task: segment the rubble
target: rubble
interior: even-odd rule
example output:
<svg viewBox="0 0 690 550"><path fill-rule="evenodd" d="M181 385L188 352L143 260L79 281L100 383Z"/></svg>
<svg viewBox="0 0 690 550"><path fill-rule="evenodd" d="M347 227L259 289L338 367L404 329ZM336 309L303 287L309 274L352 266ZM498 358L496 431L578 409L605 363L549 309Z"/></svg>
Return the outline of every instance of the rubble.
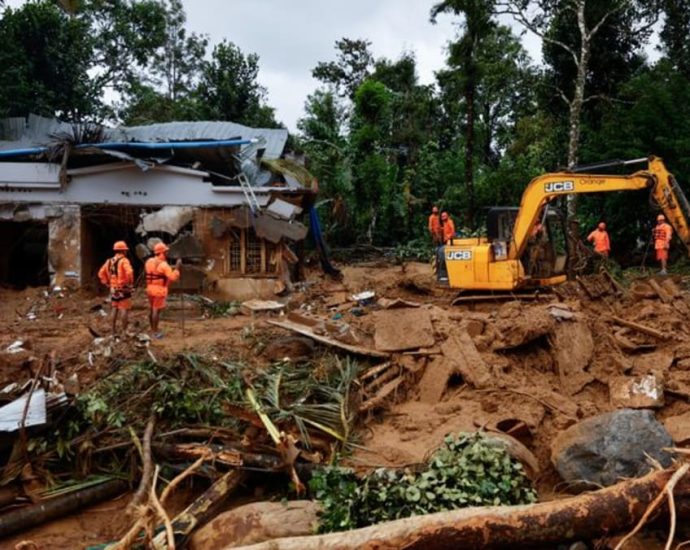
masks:
<svg viewBox="0 0 690 550"><path fill-rule="evenodd" d="M428 310L415 308L403 308L405 309L385 310L374 313L375 332L374 337L374 343L377 350L384 351L404 351L418 348L434 346L435 342L431 320Z"/></svg>
<svg viewBox="0 0 690 550"><path fill-rule="evenodd" d="M664 407L664 389L662 380L653 374L649 374L636 378L628 378L612 379L609 383L609 388L611 403L615 408L647 409Z"/></svg>

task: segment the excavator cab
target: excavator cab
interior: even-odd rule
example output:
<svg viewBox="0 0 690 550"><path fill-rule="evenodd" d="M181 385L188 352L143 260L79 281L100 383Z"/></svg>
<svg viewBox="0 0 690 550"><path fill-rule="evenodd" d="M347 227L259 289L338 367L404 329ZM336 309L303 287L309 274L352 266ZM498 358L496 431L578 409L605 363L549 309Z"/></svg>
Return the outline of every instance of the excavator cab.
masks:
<svg viewBox="0 0 690 550"><path fill-rule="evenodd" d="M541 214L526 248L520 259L523 268L526 275L531 278L542 279L564 274L567 263L567 252L565 226L565 220L558 210L554 208L547 208ZM519 210L517 207L494 207L489 209L487 216L487 238L493 249L493 257L497 260L506 259L513 239L512 233Z"/></svg>

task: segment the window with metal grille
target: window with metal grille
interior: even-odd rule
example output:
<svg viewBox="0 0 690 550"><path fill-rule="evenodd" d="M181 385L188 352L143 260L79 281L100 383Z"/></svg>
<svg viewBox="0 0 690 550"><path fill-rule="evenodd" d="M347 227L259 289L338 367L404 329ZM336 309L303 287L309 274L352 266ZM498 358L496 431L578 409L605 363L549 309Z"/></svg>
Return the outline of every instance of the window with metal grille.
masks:
<svg viewBox="0 0 690 550"><path fill-rule="evenodd" d="M255 236L252 232L245 231L246 251L246 266L245 273L250 274L260 273L264 271L263 266L263 258L265 254L265 250L263 246L263 241Z"/></svg>
<svg viewBox="0 0 690 550"><path fill-rule="evenodd" d="M244 232L237 232L236 234L231 236L230 244L229 257L230 262L229 267L229 272L242 272L242 266L243 242Z"/></svg>
<svg viewBox="0 0 690 550"><path fill-rule="evenodd" d="M265 270L268 273L277 273L280 262L280 249L276 244L264 241L265 247L265 255L266 259Z"/></svg>

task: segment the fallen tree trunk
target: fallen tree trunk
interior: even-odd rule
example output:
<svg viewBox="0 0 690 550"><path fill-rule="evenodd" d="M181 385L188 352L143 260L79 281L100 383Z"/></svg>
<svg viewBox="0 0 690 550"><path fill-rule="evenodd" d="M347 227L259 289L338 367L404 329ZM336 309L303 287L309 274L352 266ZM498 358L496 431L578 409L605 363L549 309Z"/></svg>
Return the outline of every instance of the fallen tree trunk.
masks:
<svg viewBox="0 0 690 550"><path fill-rule="evenodd" d="M0 515L0 538L41 524L67 515L75 511L111 498L126 491L129 486L125 480L110 480L103 483L70 493L45 500L37 504L16 509Z"/></svg>
<svg viewBox="0 0 690 550"><path fill-rule="evenodd" d="M587 540L628 530L636 524L673 475L674 469L654 472L642 478L626 481L598 491L556 501L517 506L471 508L403 519L346 532L314 536L277 539L263 543L241 547L245 550L390 550L401 548L409 550L417 549L452 550L458 548L473 548L512 547L518 545L551 544L572 540ZM677 493L689 490L686 486L677 488Z"/></svg>
<svg viewBox="0 0 690 550"><path fill-rule="evenodd" d="M244 471L230 470L211 485L211 487L207 490L173 520L172 525L175 543L178 547L184 547L193 531L206 523L215 516L231 495L247 477ZM164 530L154 538L152 545L156 550L168 549L166 533Z"/></svg>

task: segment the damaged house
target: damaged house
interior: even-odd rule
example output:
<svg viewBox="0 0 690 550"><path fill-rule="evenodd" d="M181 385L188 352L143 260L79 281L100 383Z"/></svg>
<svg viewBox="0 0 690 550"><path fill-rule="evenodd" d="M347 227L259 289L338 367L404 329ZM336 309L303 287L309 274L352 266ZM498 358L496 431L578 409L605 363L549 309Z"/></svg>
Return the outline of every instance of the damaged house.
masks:
<svg viewBox="0 0 690 550"><path fill-rule="evenodd" d="M34 116L0 120L0 239L7 247L0 259L0 285L19 287L51 284L75 288L95 286L97 269L111 254L112 242L123 239L129 244L134 267L139 275L155 238L170 245L169 257L184 259L182 278L176 285L189 290L207 289L229 299L243 299L281 292L299 278L307 228L300 220L313 206L316 194L316 181L303 167L282 157L287 138L287 129L256 129L229 122L179 122L110 129L98 126L69 124Z"/></svg>

